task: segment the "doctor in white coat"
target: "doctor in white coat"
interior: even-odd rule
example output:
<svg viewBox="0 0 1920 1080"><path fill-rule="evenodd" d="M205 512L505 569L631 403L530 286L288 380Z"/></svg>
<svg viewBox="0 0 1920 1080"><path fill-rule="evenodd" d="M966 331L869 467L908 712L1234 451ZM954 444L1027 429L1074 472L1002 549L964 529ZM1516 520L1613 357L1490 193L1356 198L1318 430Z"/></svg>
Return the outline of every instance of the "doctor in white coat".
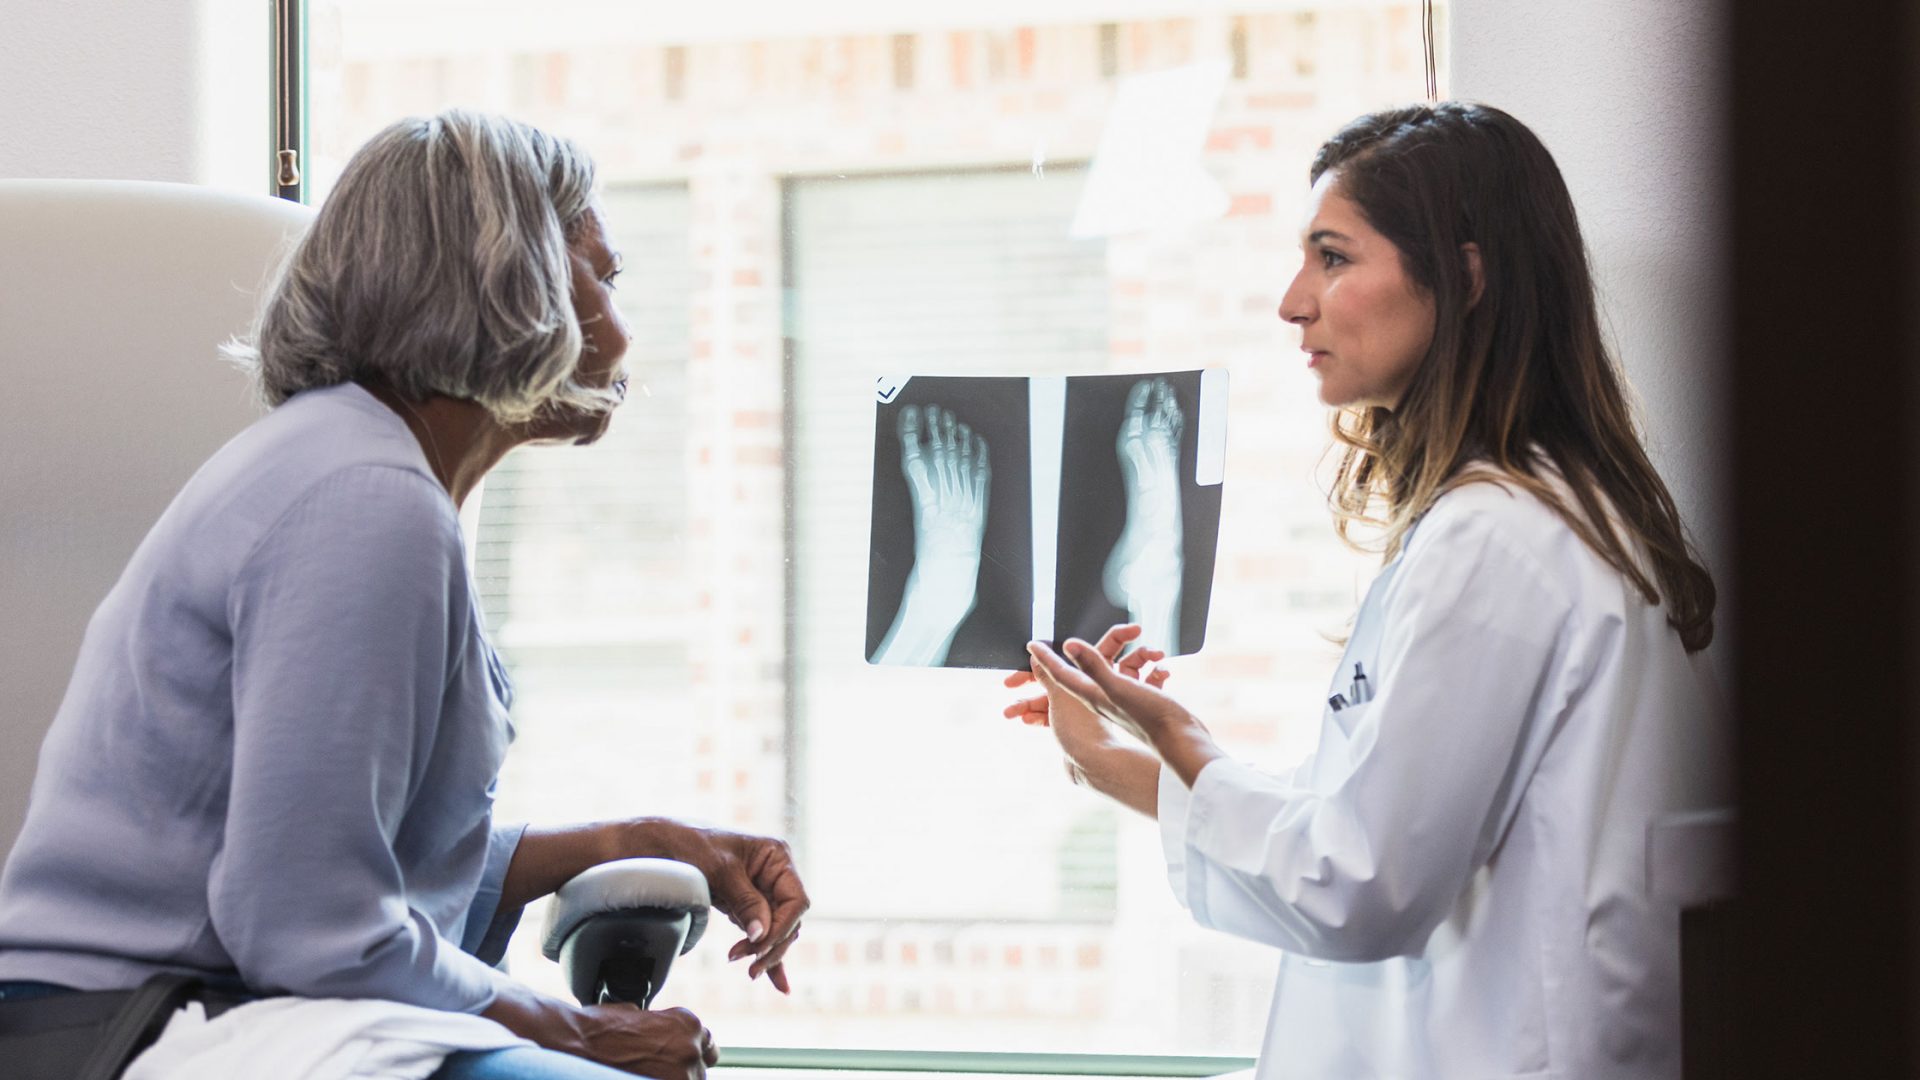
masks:
<svg viewBox="0 0 1920 1080"><path fill-rule="evenodd" d="M1330 682L1317 751L1288 773L1263 773L1225 755L1199 720L1160 690L1159 654L1135 627L1117 627L1096 644L1032 645L1033 669L1008 678L1012 687L1037 679L1047 693L1006 710L1054 732L1077 780L1159 820L1174 890L1201 923L1281 950L1259 1078L1662 1078L1679 1076L1678 910L1652 895L1647 878L1648 830L1667 815L1726 804L1721 710L1701 653L1713 636L1714 588L1634 430L1621 378L1601 339L1592 284L1571 200L1549 153L1524 125L1494 108L1446 102L1363 116L1326 143L1314 162L1304 265L1282 301L1280 315L1298 328L1345 454L1332 500L1337 526L1371 524L1387 555Z"/></svg>

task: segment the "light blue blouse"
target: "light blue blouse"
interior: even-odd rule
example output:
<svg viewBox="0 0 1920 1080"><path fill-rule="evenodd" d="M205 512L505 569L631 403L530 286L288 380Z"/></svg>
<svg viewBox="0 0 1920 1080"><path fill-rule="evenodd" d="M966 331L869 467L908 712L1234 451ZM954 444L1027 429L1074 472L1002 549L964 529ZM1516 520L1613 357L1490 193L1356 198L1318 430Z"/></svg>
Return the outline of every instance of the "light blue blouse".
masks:
<svg viewBox="0 0 1920 1080"><path fill-rule="evenodd" d="M525 826L492 825L493 784L511 737L507 675L482 631L455 509L402 419L360 387L349 384L299 394L242 432L198 470L151 531L89 624L65 698L41 750L26 822L0 878L0 980L39 980L88 989L126 988L163 969L238 978L257 991L319 997L381 998L459 1012L485 1009L505 975L492 968L520 914L497 909L506 868Z"/></svg>

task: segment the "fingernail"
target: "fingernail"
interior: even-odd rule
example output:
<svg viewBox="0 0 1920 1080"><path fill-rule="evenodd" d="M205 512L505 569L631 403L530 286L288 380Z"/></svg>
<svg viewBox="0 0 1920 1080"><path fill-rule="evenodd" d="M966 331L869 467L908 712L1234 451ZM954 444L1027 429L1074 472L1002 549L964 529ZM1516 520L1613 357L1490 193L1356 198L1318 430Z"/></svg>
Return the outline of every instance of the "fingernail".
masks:
<svg viewBox="0 0 1920 1080"><path fill-rule="evenodd" d="M747 930L748 937L750 941L757 942L761 940L765 933L765 926L757 919L749 923Z"/></svg>

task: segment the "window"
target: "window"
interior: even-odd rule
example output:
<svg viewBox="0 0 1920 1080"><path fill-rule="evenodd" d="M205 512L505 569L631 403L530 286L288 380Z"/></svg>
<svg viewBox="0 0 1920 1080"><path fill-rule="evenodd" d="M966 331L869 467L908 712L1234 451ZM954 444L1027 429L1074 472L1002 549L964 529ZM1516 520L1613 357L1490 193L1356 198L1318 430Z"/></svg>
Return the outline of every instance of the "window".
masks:
<svg viewBox="0 0 1920 1080"><path fill-rule="evenodd" d="M506 112L579 139L602 164L608 217L629 267L618 296L635 328L634 393L598 447L519 450L490 477L480 500L476 569L494 633L519 682L516 742L501 784L500 813L547 821L659 813L792 837L817 904L792 958L793 998L748 982L709 945L682 960L662 1000L692 1006L729 1045L965 1049L992 1030L996 1049L1088 1053L1252 1054L1266 1013L1272 954L1193 926L1168 890L1153 826L1067 784L1047 735L1000 718L1007 696L992 673L874 669L862 661L873 382L878 374L1119 372L1220 366L1233 371L1226 491L1207 650L1179 664L1173 687L1235 753L1278 767L1310 747L1334 644L1376 563L1338 544L1323 499L1326 416L1274 308L1299 259L1295 232L1311 150L1345 119L1422 93L1419 4L1334 0L1316 6L1075 0L906 5L733 3L665 13L585 0L530 5L419 0L315 0L310 98L317 200L354 147L392 118L457 104ZM1196 148L1178 149L1225 192L1225 211L1180 225L1076 237L1071 228L1117 96L1135 75L1223 60L1228 80ZM510 958L519 976L561 993L558 974L523 931Z"/></svg>
<svg viewBox="0 0 1920 1080"><path fill-rule="evenodd" d="M629 259L618 294L634 337L632 407L590 453L570 453L571 447L522 448L490 472L480 497L473 570L492 635L516 678L516 747L501 778L505 790L536 792L541 820L584 820L621 814L634 798L676 806L681 812L715 814L693 798L693 740L688 737L686 668L695 646L682 631L694 602L684 532L689 503L685 410L693 273L688 245L689 198L683 185L612 185L602 198L615 247L648 255ZM609 746L640 752L609 754Z"/></svg>

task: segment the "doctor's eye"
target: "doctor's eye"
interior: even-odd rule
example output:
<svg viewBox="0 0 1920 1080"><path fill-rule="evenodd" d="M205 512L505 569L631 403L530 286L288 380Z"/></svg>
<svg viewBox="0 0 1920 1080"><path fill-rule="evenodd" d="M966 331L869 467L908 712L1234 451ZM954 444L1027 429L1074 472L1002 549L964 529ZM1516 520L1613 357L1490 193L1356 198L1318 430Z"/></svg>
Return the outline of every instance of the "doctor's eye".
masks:
<svg viewBox="0 0 1920 1080"><path fill-rule="evenodd" d="M1344 255L1332 249L1323 248L1318 252L1323 268L1330 269L1349 261Z"/></svg>

